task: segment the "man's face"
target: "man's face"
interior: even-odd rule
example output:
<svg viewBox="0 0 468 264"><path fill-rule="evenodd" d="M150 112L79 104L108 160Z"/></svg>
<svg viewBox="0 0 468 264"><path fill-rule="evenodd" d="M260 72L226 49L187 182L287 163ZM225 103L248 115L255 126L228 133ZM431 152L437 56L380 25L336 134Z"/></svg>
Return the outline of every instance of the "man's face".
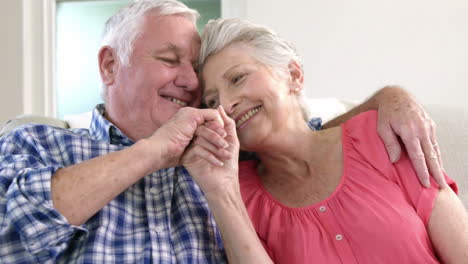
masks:
<svg viewBox="0 0 468 264"><path fill-rule="evenodd" d="M200 103L201 92L196 74L194 70L194 65L197 61L200 47L200 37L194 25L184 17L175 15L167 16L159 16L150 13L145 17L140 34L133 43L134 48L129 60L129 65L118 67L114 84L109 86L106 108L108 118L115 124L128 136L135 141L149 136L172 117L179 109L185 106L198 107Z"/></svg>

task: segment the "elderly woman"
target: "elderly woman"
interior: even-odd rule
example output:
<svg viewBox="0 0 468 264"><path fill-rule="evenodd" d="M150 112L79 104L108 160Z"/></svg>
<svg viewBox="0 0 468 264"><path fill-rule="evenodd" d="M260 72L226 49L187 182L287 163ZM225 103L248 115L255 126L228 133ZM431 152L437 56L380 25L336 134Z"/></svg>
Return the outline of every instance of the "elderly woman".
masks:
<svg viewBox="0 0 468 264"><path fill-rule="evenodd" d="M466 211L455 193L457 185L445 174L449 187L440 189L434 180L430 188L424 188L419 184L408 156L404 153L398 162L392 164L376 131L376 111L362 113L338 127L313 132L307 125L299 94L303 88L303 71L293 48L269 29L238 19L221 19L208 23L203 34L201 54L201 75L204 87L204 101L208 107L218 108L224 119L229 147L218 149L210 138L198 137L186 152L182 161L204 192L221 231L229 262L237 263L468 263L468 219ZM241 150L255 152L258 159L238 163L239 144Z"/></svg>

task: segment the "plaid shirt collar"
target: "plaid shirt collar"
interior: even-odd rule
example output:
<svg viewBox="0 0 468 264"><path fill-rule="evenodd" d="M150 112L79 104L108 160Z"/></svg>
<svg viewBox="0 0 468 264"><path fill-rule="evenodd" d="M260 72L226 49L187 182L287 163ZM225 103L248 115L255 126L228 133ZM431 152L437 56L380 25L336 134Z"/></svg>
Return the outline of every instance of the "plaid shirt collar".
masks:
<svg viewBox="0 0 468 264"><path fill-rule="evenodd" d="M104 104L98 104L95 108L92 114L92 118L90 126L90 134L95 138L109 143L115 145L129 146L135 143L130 139L117 127L109 121L104 117L105 109Z"/></svg>

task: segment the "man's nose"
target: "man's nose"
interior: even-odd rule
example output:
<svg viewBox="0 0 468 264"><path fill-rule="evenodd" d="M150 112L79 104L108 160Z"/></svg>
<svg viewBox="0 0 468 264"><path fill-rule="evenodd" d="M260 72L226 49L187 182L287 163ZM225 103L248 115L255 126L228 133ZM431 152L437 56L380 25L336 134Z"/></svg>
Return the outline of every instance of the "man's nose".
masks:
<svg viewBox="0 0 468 264"><path fill-rule="evenodd" d="M175 82L176 85L185 89L189 91L193 91L199 88L199 82L198 77L192 65L187 63L183 65L179 66L181 67L176 79Z"/></svg>

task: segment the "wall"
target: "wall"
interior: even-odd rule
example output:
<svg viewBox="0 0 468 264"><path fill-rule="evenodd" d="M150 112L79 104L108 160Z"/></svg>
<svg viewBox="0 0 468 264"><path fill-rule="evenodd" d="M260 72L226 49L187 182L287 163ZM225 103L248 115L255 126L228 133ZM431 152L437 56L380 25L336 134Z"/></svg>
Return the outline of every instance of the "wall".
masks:
<svg viewBox="0 0 468 264"><path fill-rule="evenodd" d="M333 96L357 100L363 100L378 88L388 84L399 84L404 86L422 102L434 104L440 103L464 106L468 93L468 0L449 0L445 1L431 0L356 0L352 1L334 0L321 1L315 0L291 0L287 1L249 0L246 4L246 17L256 22L271 26L283 36L293 42L304 59L308 95L320 97Z"/></svg>
<svg viewBox="0 0 468 264"><path fill-rule="evenodd" d="M51 12L55 7L55 0L3 0L0 12L0 32L2 39L0 46L0 79L3 83L0 87L0 124L7 120L20 114L31 114L53 116L55 112L54 97L54 85L52 72L54 43L51 32L53 31L54 17Z"/></svg>
<svg viewBox="0 0 468 264"><path fill-rule="evenodd" d="M399 0L360 0L348 1L329 0L325 1L309 0L272 1L268 0L242 0L230 1L224 0L223 14L241 15L263 24L271 26L288 39L296 43L298 50L304 59L308 95L318 97L338 97L357 100L361 100L368 96L378 88L388 84L402 84L423 103L443 103L463 106L468 94L468 12L468 1L462 0L437 1L433 0L415 0L411 1ZM48 81L43 79L42 64L32 69L27 66L42 56L41 50L47 51L47 47L41 47L31 42L22 43L22 19L34 25L44 19L33 15L24 17L22 11L24 7L30 11L44 8L43 4L54 0L2 0L2 7L0 11L0 32L2 39L0 46L0 81L0 123L13 116L27 112L50 115L53 109L46 110L51 104L43 100L36 100L44 95ZM31 55L23 58L22 46L31 49L23 53ZM237 5L228 12L225 7ZM29 91L23 96L23 89ZM41 37L28 36L36 39Z"/></svg>
<svg viewBox="0 0 468 264"><path fill-rule="evenodd" d="M22 113L23 107L22 94L22 6L22 1L4 1L0 10L0 34L2 40L0 46L0 79L2 83L0 86L0 123L2 123L10 117Z"/></svg>

